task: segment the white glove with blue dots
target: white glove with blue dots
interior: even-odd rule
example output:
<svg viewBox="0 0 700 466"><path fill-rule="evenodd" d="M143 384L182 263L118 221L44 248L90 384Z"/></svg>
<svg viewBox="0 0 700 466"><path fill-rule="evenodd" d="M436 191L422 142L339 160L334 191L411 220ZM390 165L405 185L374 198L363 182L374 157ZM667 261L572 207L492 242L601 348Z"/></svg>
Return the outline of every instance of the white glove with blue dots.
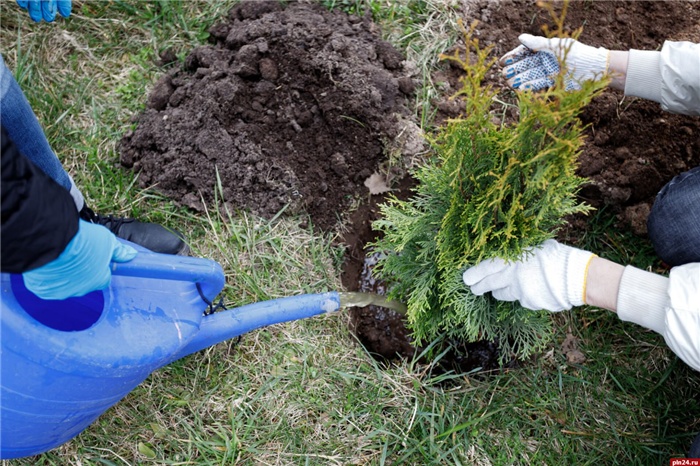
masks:
<svg viewBox="0 0 700 466"><path fill-rule="evenodd" d="M504 55L500 60L500 64L504 66L502 74L508 79L508 84L517 90L540 90L551 86L555 83L553 77L560 72L560 61L564 62L566 69L566 90L581 90L580 81L601 79L608 72L609 53L607 49L588 46L570 38L561 39L540 37L527 34L522 34L518 37L522 45Z"/></svg>

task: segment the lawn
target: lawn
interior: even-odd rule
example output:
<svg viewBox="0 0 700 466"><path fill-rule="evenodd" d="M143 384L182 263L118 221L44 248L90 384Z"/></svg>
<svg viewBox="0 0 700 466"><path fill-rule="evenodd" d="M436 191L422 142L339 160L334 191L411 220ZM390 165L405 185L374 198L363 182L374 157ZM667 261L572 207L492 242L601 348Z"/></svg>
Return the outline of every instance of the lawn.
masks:
<svg viewBox="0 0 700 466"><path fill-rule="evenodd" d="M389 366L376 362L353 337L345 312L265 328L245 335L240 342L226 342L176 362L156 372L73 441L35 458L1 461L5 465L112 465L167 464L171 465L404 464L510 465L515 464L668 464L668 458L684 457L700 425L695 415L700 409L700 378L666 348L662 336L622 321L607 311L583 308L556 315L556 342L537 357L515 369L485 374L434 374L431 366L407 360ZM344 250L333 233L321 233L301 217L282 216L268 221L240 211L229 217L212 208L200 215L176 206L152 189L141 190L134 175L119 165L116 144L132 124L131 117L144 108L149 89L163 72L154 62L162 50L175 46L181 60L192 46L206 42L208 27L229 10L233 1L76 1L71 19L35 25L12 1L1 2L1 52L35 110L50 143L94 210L158 222L184 232L195 256L216 259L226 271L225 303L229 308L273 298L341 289L340 273ZM439 65L437 56L457 38L457 11L445 0L326 0L327 7L362 13L368 7L386 37L418 65L426 83L412 103L418 120L430 132L435 91L429 73ZM657 262L647 241L613 227L613 218L604 211L594 214L584 245L611 259L656 271ZM560 345L569 333L576 337L587 360L581 364L568 364Z"/></svg>

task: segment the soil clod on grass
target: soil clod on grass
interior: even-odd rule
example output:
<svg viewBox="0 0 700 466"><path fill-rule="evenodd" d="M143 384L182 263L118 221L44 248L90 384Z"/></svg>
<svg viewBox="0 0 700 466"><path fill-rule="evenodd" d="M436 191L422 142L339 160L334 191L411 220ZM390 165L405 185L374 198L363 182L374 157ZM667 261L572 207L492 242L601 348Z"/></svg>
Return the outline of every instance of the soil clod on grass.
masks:
<svg viewBox="0 0 700 466"><path fill-rule="evenodd" d="M412 139L405 134L417 132L417 126L407 121L406 93L413 92L412 79L403 72L403 56L379 35L369 15L362 17L329 11L317 3L242 2L230 10L227 20L209 28L214 45L200 46L190 52L181 68L172 69L157 82L135 129L126 133L120 144L121 163L139 173L141 187L152 186L181 205L200 210L215 200L215 190L220 179L223 200L232 207L246 209L269 219L286 206L291 213L307 212L315 225L327 230L334 227L355 196L365 190L364 183L380 166L389 150L412 151L416 147L388 147L389 142Z"/></svg>
<svg viewBox="0 0 700 466"><path fill-rule="evenodd" d="M289 212L307 212L315 225L327 230L333 227L359 193L388 190L385 179L377 174L389 151L399 151L408 158L424 149L418 128L407 115L406 97L415 91L414 81L403 69L403 56L380 37L369 16L361 17L326 10L320 4L257 2L242 2L230 10L227 20L209 28L214 45L197 47L188 54L183 65L172 69L156 83L135 129L126 133L120 144L121 163L139 173L141 187L153 186L179 204L198 210L215 200L215 189L220 178L224 201L234 208L244 208L269 219L287 204ZM385 315L393 331L368 342L365 331L357 329L370 351L392 359L398 354L408 357L414 354L402 316L388 309L372 306L351 311ZM364 251L359 258L347 257L348 263L363 264ZM160 62L171 62L172 56L165 56Z"/></svg>

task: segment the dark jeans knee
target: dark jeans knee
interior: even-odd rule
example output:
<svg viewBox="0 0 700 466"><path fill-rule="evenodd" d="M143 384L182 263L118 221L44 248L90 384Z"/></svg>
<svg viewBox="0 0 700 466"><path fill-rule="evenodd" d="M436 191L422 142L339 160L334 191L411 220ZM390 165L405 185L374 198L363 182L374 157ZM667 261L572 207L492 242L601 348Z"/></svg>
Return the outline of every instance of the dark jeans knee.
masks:
<svg viewBox="0 0 700 466"><path fill-rule="evenodd" d="M700 459L700 434L695 437L695 438L691 446L688 456L688 458L696 459Z"/></svg>
<svg viewBox="0 0 700 466"><path fill-rule="evenodd" d="M670 266L675 266L693 262L700 262L700 166L673 178L658 194L647 222L648 234L659 257Z"/></svg>

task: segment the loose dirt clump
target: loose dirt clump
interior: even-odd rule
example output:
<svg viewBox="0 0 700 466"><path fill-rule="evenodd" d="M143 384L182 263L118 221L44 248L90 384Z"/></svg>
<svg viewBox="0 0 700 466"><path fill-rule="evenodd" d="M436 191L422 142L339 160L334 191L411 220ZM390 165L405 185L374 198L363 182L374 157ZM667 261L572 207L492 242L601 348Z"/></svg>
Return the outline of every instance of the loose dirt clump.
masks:
<svg viewBox="0 0 700 466"><path fill-rule="evenodd" d="M230 10L227 20L210 27L212 45L197 47L188 55L182 67L171 70L157 82L135 129L126 133L120 144L121 163L139 173L141 187L153 186L179 204L199 210L215 199L215 189L220 179L224 201L269 219L288 204L291 212L307 211L316 226L331 229L356 195L364 189L363 182L379 169L387 150L415 151L396 140L413 140L418 127L405 119L405 93L412 92L411 79L403 72L402 55L387 42L380 39L370 18L329 11L320 5L294 2L286 6L276 1L242 2Z"/></svg>

